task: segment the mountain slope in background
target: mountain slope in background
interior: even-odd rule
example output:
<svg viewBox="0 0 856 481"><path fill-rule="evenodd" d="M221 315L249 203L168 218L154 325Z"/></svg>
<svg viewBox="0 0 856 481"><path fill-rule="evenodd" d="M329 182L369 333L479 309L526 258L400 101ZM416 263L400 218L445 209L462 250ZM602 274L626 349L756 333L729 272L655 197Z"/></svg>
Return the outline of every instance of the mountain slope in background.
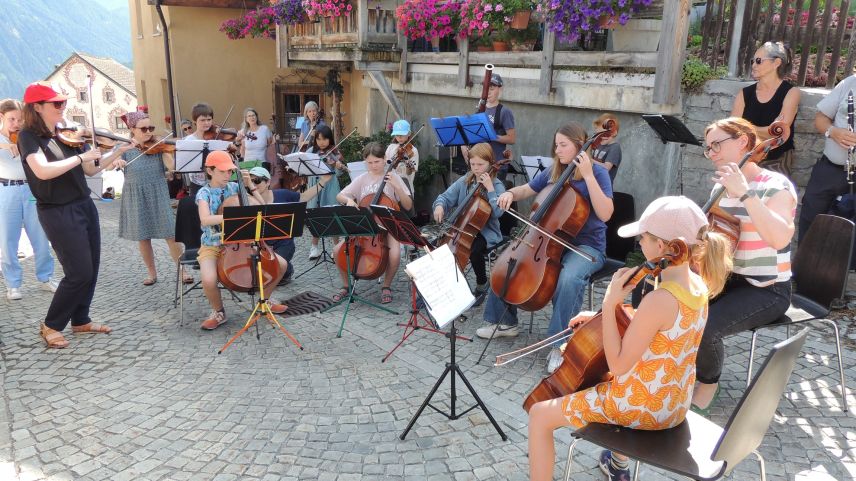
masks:
<svg viewBox="0 0 856 481"><path fill-rule="evenodd" d="M31 82L45 78L75 50L97 56L111 57L124 64L131 65L132 61L130 24L127 1L111 0L2 0L3 6L0 10L0 21L7 33L0 45L0 98L21 98L25 87Z"/></svg>

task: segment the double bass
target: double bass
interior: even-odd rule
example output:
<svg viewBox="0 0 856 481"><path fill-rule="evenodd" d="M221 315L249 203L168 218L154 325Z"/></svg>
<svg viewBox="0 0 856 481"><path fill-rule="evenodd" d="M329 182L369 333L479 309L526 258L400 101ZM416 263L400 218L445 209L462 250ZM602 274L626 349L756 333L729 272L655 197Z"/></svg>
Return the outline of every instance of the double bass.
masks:
<svg viewBox="0 0 856 481"><path fill-rule="evenodd" d="M468 200L457 207L442 225L441 229L444 233L436 245L440 246L447 244L452 252L460 269L464 270L469 260L473 243L475 239L490 219L493 211L492 207L487 199L487 191L483 184L473 177L474 184L467 193ZM510 161L506 159L492 164L487 175L493 176L500 166Z"/></svg>
<svg viewBox="0 0 856 481"><path fill-rule="evenodd" d="M563 362L554 373L544 378L531 392L524 401L523 406L527 413L532 405L542 401L559 398L591 387L612 378L605 355L603 344L603 315L601 311L590 318L579 315L569 322L569 328L549 338L520 350L497 356L496 365L502 365L525 356L543 348L551 346L553 342L566 338L573 333L562 354ZM635 285L648 275L656 277L667 267L680 265L688 261L690 254L690 249L684 241L677 239L668 242L669 252L660 258L647 261L640 265L623 287ZM632 307L625 304L616 306L616 319L619 333L622 337L627 329L634 314Z"/></svg>
<svg viewBox="0 0 856 481"><path fill-rule="evenodd" d="M723 234L728 240L731 247L731 252L735 252L740 234L740 223L739 219L720 208L718 204L721 197L726 191L723 185L716 185L707 203L703 206L702 211L707 215L711 230ZM789 136L789 128L784 122L776 121L769 126L768 132L772 137L758 144L751 150L745 154L738 164L738 169L742 169L747 162L760 163L768 154L771 150L783 144Z"/></svg>
<svg viewBox="0 0 856 481"><path fill-rule="evenodd" d="M239 292L250 292L262 286L254 286L254 282L257 277L253 266L252 257L255 253L254 241L232 243L224 243L224 254L217 259L217 272L220 282L229 290ZM265 292L269 292L269 285L275 279L281 278L282 274L277 256L271 247L262 241L259 246L260 262L262 267ZM248 197L245 187L241 179L238 195L227 198L218 209L217 214L222 215L225 207L257 205L257 201Z"/></svg>
<svg viewBox="0 0 856 481"><path fill-rule="evenodd" d="M569 165L551 188L542 190L533 203L531 216L528 220L511 210L507 211L526 224L526 229L502 252L494 265L490 280L492 290L504 301L527 311L535 311L544 307L552 298L555 291L562 266L561 261L565 248L574 248L569 241L579 233L588 218L591 206L570 183L576 166ZM604 136L615 136L615 122L607 121L603 130L594 134L581 148L580 153L597 147ZM591 256L575 249L578 254L591 260Z"/></svg>

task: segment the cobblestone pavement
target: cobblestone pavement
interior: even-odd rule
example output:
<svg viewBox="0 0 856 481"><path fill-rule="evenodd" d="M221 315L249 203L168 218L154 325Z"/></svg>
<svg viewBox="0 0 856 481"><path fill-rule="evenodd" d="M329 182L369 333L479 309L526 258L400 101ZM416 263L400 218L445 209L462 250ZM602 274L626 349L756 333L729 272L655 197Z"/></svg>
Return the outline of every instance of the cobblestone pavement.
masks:
<svg viewBox="0 0 856 481"><path fill-rule="evenodd" d="M494 355L537 341L546 330L546 311L536 314L533 333L492 343L485 361L475 364L484 342L459 343L459 359L466 374L510 439L504 443L479 409L452 422L428 409L404 441L397 438L444 368L449 346L445 338L425 331L416 333L384 364L379 359L398 341L406 314L390 315L357 303L350 311L342 338L335 337L344 309L287 319L285 325L306 347L300 352L282 334L262 325L260 341L248 333L220 356L217 351L241 325L248 312L228 300L229 323L212 333L199 330L198 323L208 313L199 290L186 298L184 326L172 302L174 273L163 242L156 242L160 282L151 288L140 285L146 273L133 243L117 239L118 203L98 205L102 215L103 261L92 317L115 328L113 335L70 336L71 348L48 352L36 332L50 296L34 287L32 258L26 260L25 300L5 302L0 322L2 395L0 399L0 480L382 480L522 480L528 477L526 418L520 402L544 372L545 353L499 368L490 365ZM856 419L840 408L831 330L815 328L760 451L766 459L769 479L852 479L856 474ZM722 379L724 389L711 418L723 426L744 389L749 336L741 335L727 340L728 362ZM319 267L285 288L289 295L308 290L329 294L338 283L335 271ZM594 445L582 444L574 466L575 480L600 480ZM851 318L840 323L847 339L844 359L851 390L856 376L856 331ZM730 479L758 479L758 463L751 458L738 465ZM406 313L408 285L401 273L394 284L396 309ZM569 430L558 431L556 478L564 467ZM767 331L759 338L759 359L766 355L767 347L784 338L784 331ZM463 335L472 336L482 316L478 308L460 325ZM300 240L296 260L298 273L307 267L308 242ZM641 480L672 479L653 467L642 467ZM379 285L363 281L358 289L371 299L379 297ZM438 407L448 409L448 380L435 398ZM473 403L459 381L458 411Z"/></svg>

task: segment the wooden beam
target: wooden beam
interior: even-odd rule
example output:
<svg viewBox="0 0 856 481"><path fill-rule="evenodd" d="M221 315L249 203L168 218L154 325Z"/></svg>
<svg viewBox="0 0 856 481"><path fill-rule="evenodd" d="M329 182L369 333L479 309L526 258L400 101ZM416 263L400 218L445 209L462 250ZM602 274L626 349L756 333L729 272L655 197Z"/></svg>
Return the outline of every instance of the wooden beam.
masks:
<svg viewBox="0 0 856 481"><path fill-rule="evenodd" d="M463 38L458 40L458 46L459 50L458 55L458 64L459 68L458 75L458 87L462 89L467 88L469 81L469 52L468 37Z"/></svg>
<svg viewBox="0 0 856 481"><path fill-rule="evenodd" d="M289 46L288 41L289 37L288 28L286 25L277 25L276 30L276 46L277 68L288 68L288 60Z"/></svg>
<svg viewBox="0 0 856 481"><path fill-rule="evenodd" d="M556 51L554 55L553 66L558 67L624 67L655 68L657 64L657 52L614 52ZM540 68L542 64L542 52L474 52L469 55L469 65L483 65L489 63L499 66ZM409 64L428 64L449 65L458 63L459 54L451 52L432 53L428 52L408 52L407 57Z"/></svg>
<svg viewBox="0 0 856 481"><path fill-rule="evenodd" d="M539 94L542 96L549 96L553 91L552 83L554 59L555 33L551 30L547 29L544 34L543 47L541 54L541 76L539 88Z"/></svg>
<svg viewBox="0 0 856 481"><path fill-rule="evenodd" d="M652 103L660 104L676 104L680 97L682 66L685 53L686 42L689 26L689 14L690 4L689 0L665 0L663 20Z"/></svg>
<svg viewBox="0 0 856 481"><path fill-rule="evenodd" d="M381 95L393 110L398 118L405 118L404 110L390 84L382 72L375 70L366 70Z"/></svg>
<svg viewBox="0 0 856 481"><path fill-rule="evenodd" d="M268 4L263 0L163 0L160 2L162 6L190 7L224 8L247 9L253 9ZM155 0L148 0L148 5L155 5Z"/></svg>
<svg viewBox="0 0 856 481"><path fill-rule="evenodd" d="M368 28L368 2L359 1L355 2L357 10L357 24L359 45L361 48L366 46L368 42L367 40Z"/></svg>

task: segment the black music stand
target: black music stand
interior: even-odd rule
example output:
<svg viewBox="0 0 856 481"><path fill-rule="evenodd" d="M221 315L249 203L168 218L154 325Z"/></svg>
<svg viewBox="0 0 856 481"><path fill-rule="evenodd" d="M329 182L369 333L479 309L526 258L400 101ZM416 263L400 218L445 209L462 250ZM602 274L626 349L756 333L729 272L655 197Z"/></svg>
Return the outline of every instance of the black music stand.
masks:
<svg viewBox="0 0 856 481"><path fill-rule="evenodd" d="M643 120L655 131L660 139L664 144L669 142L681 144L687 144L701 146L701 139L697 138L679 119L671 115L651 114L642 115Z"/></svg>
<svg viewBox="0 0 856 481"><path fill-rule="evenodd" d="M252 276L252 288L259 291L259 298L245 325L217 352L222 353L264 315L274 328L279 328L300 350L304 349L294 336L288 332L276 318L270 309L264 288L264 274L260 260L260 243L265 240L287 239L302 236L303 222L303 213L305 209L305 203L291 203L287 204L272 204L223 208L223 244L238 243L251 241L253 245L253 252L251 256L252 268L256 275ZM260 340L260 333L256 324L256 336Z"/></svg>
<svg viewBox="0 0 856 481"><path fill-rule="evenodd" d="M472 115L431 118L429 122L438 140L437 145L449 148L449 173L454 171L453 162L455 156L451 153L455 147L463 145L472 145L476 143L496 140L497 136L492 124L485 113L478 113Z"/></svg>
<svg viewBox="0 0 856 481"><path fill-rule="evenodd" d="M341 337L346 318L352 303L357 301L398 316L399 313L355 294L357 259L360 255L359 246L355 246L355 257L353 264L350 255L350 249L346 249L351 237L374 236L381 232L374 220L374 216L368 208L357 208L346 206L329 206L315 209L311 219L310 232L314 229L321 237L344 236L346 263L350 268L348 272L348 295L320 312L326 312L341 304L346 303L345 309L337 336Z"/></svg>
<svg viewBox="0 0 856 481"><path fill-rule="evenodd" d="M419 248L429 249L429 245L419 229L404 212L394 210L386 206L373 205L369 207L381 225L396 239L401 243ZM407 323L398 323L397 325L405 328L400 340L383 358L380 362L385 362L413 333L420 329L438 334L445 335L444 331L439 330L434 322L426 317L422 313L418 303L418 295L415 283L411 278L410 282L411 300L410 316ZM462 340L472 342L472 339L462 336L456 336ZM420 324L420 318L425 322Z"/></svg>

